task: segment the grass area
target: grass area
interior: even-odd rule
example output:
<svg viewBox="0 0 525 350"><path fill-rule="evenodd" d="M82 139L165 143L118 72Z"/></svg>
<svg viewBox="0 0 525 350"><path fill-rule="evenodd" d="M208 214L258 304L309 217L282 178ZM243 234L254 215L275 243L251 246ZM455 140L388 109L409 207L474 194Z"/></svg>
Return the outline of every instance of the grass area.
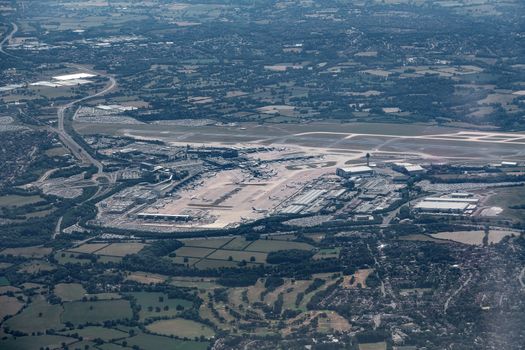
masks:
<svg viewBox="0 0 525 350"><path fill-rule="evenodd" d="M69 344L77 340L76 339L63 336L55 335L43 335L39 336L31 336L19 337L12 339L0 340L0 349L5 350L37 350L45 348L48 349L57 349L62 347L62 343Z"/></svg>
<svg viewBox="0 0 525 350"><path fill-rule="evenodd" d="M104 255L100 255L99 257L98 255L98 260L96 260L100 263L118 263L122 261L122 257L108 256Z"/></svg>
<svg viewBox="0 0 525 350"><path fill-rule="evenodd" d="M75 333L82 337L86 340L92 340L96 338L99 338L105 341L115 340L116 339L120 339L128 336L128 333L116 329L94 326L90 326L80 329L76 329L62 333L66 335Z"/></svg>
<svg viewBox="0 0 525 350"><path fill-rule="evenodd" d="M387 349L387 345L386 342L378 342L374 343L365 343L359 344L359 350L385 350Z"/></svg>
<svg viewBox="0 0 525 350"><path fill-rule="evenodd" d="M87 264L91 262L91 260L82 258L78 258L79 254L66 252L57 252L54 256L56 260L60 265L71 264L80 264L82 265Z"/></svg>
<svg viewBox="0 0 525 350"><path fill-rule="evenodd" d="M225 238L220 238L198 239L193 239L181 240L181 242L183 242L185 246L192 247L214 248L220 248L224 245L232 240L231 236Z"/></svg>
<svg viewBox="0 0 525 350"><path fill-rule="evenodd" d="M10 284L9 280L4 276L0 276L0 287L7 286L11 285Z"/></svg>
<svg viewBox="0 0 525 350"><path fill-rule="evenodd" d="M0 262L0 269L5 269L10 267L14 264L5 262Z"/></svg>
<svg viewBox="0 0 525 350"><path fill-rule="evenodd" d="M241 261L262 263L266 262L267 254L259 252L252 252L229 250L217 250L207 257L210 259L227 260L231 260L239 262Z"/></svg>
<svg viewBox="0 0 525 350"><path fill-rule="evenodd" d="M54 286L54 294L59 297L63 301L70 301L81 300L85 296L87 292L81 284L75 283L60 283Z"/></svg>
<svg viewBox="0 0 525 350"><path fill-rule="evenodd" d="M167 276L162 275L143 272L134 272L129 274L126 278L126 280L129 280L145 284L156 283L161 283L165 282L168 278Z"/></svg>
<svg viewBox="0 0 525 350"><path fill-rule="evenodd" d="M186 341L180 340L163 336L158 336L146 334L141 334L136 336L126 339L127 345L129 347L138 346L140 349L149 350L167 349L174 350L206 350L208 346L208 342Z"/></svg>
<svg viewBox="0 0 525 350"><path fill-rule="evenodd" d="M301 242L286 241L268 240L256 240L244 249L245 251L266 252L266 253L274 251L295 249L302 250L312 250L314 247L309 244Z"/></svg>
<svg viewBox="0 0 525 350"><path fill-rule="evenodd" d="M183 299L169 299L167 294L158 292L132 292L134 293L128 293L136 299L137 304L141 306L141 309L139 313L140 320L143 321L149 318L158 317L174 317L182 311L193 307L193 302Z"/></svg>
<svg viewBox="0 0 525 350"><path fill-rule="evenodd" d="M504 210L497 216L500 218L505 218L514 220L525 221L525 209L521 209L513 208L511 207L522 206L525 208L525 186L515 186L517 187L498 188L491 191L495 193L486 201L485 206L493 206L502 208Z"/></svg>
<svg viewBox="0 0 525 350"><path fill-rule="evenodd" d="M131 319L132 315L132 312L129 301L125 300L104 300L102 301L92 301L83 302L79 301L64 303L64 311L61 317L63 322L70 322L74 324L97 323L114 320Z"/></svg>
<svg viewBox="0 0 525 350"><path fill-rule="evenodd" d="M204 259L194 265L196 268L201 269L211 269L225 267L236 267L238 266L238 262L231 261L225 260L216 260Z"/></svg>
<svg viewBox="0 0 525 350"><path fill-rule="evenodd" d="M52 305L48 303L43 299L36 299L26 308L19 314L7 320L4 325L8 326L10 329L17 330L30 334L33 332L42 332L48 329L56 329L61 327L60 315L64 309L59 305Z"/></svg>
<svg viewBox="0 0 525 350"><path fill-rule="evenodd" d="M129 349L128 347L124 347L116 344L111 343L108 343L97 346L102 350L120 350Z"/></svg>
<svg viewBox="0 0 525 350"><path fill-rule="evenodd" d="M23 307L24 303L18 300L17 298L5 295L0 295L0 320L3 320L4 317L8 315L14 315Z"/></svg>
<svg viewBox="0 0 525 350"><path fill-rule="evenodd" d="M33 204L37 203L43 200L43 198L37 195L28 196L14 195L7 195L3 196L0 196L0 207L18 207L26 205Z"/></svg>
<svg viewBox="0 0 525 350"><path fill-rule="evenodd" d="M169 259L173 262L173 263L192 266L193 265L201 259L199 258L195 258L187 257L177 256Z"/></svg>
<svg viewBox="0 0 525 350"><path fill-rule="evenodd" d="M74 248L68 249L67 252L84 253L91 254L109 245L106 243L87 243Z"/></svg>
<svg viewBox="0 0 525 350"><path fill-rule="evenodd" d="M144 248L145 244L141 243L114 243L96 252L97 255L105 255L121 257L131 254L135 254Z"/></svg>
<svg viewBox="0 0 525 350"><path fill-rule="evenodd" d="M214 249L208 248L192 247L188 247L184 246L176 250L175 252L177 256L202 258L210 254L214 251Z"/></svg>
<svg viewBox="0 0 525 350"><path fill-rule="evenodd" d="M248 241L243 237L236 237L221 248L223 249L238 250L242 250L251 243L252 243L252 241Z"/></svg>
<svg viewBox="0 0 525 350"><path fill-rule="evenodd" d="M313 246L306 243L283 240L264 240L248 241L243 237L237 237L233 238L205 239L194 239L185 241L185 246L180 248L175 251L176 256L169 259L178 264L188 264L199 269L208 269L239 266L239 263L245 262L248 267L258 264L265 263L269 252L280 250L296 249L307 250L313 249Z"/></svg>
<svg viewBox="0 0 525 350"><path fill-rule="evenodd" d="M11 255L19 257L32 258L40 258L44 257L48 255L52 252L52 248L50 248L39 246L31 246L29 247L11 248L7 248L0 252L0 255Z"/></svg>
<svg viewBox="0 0 525 350"><path fill-rule="evenodd" d="M51 148L45 151L45 154L50 157L59 156L57 157L63 156L69 154L69 151L63 147L61 146L59 147L57 147Z"/></svg>
<svg viewBox="0 0 525 350"><path fill-rule="evenodd" d="M208 326L201 323L190 320L179 318L176 319L166 320L162 320L149 324L146 328L152 332L159 334L170 336L172 335L183 338L192 338L199 337L203 336L208 339L215 335L213 329Z"/></svg>
<svg viewBox="0 0 525 350"><path fill-rule="evenodd" d="M56 269L55 265L45 261L38 260L34 260L32 261L26 262L20 265L19 269L18 270L19 273L23 273L34 274L47 271L52 271Z"/></svg>
<svg viewBox="0 0 525 350"><path fill-rule="evenodd" d="M338 258L340 253L341 248L340 247L336 247L334 248L322 249L317 252L313 257L313 259L317 260L321 259Z"/></svg>
<svg viewBox="0 0 525 350"><path fill-rule="evenodd" d="M435 238L431 236L423 234L410 234L412 235L401 236L397 239L407 241L418 241L429 242L445 244L449 244L451 242L449 241Z"/></svg>
<svg viewBox="0 0 525 350"><path fill-rule="evenodd" d="M193 288L204 289L206 290L220 287L213 278L189 277L176 277L171 280L170 284L179 287Z"/></svg>

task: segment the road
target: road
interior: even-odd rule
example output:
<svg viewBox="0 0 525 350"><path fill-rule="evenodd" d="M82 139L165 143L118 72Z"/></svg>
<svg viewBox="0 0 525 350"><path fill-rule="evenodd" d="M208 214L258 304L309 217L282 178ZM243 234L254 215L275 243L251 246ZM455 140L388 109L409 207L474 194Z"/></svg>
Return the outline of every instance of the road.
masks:
<svg viewBox="0 0 525 350"><path fill-rule="evenodd" d="M447 299L444 305L444 314L448 313L447 312L447 310L451 301L456 295L460 293L462 289L466 287L473 277L471 273L465 282L458 288L458 289L453 292L451 296Z"/></svg>
<svg viewBox="0 0 525 350"><path fill-rule="evenodd" d="M58 221L57 223L53 234L52 237L53 240L56 239L57 236L60 235L61 231L61 227L63 218L63 216L61 216Z"/></svg>
<svg viewBox="0 0 525 350"><path fill-rule="evenodd" d="M64 122L66 111L78 103L103 95L111 91L117 86L117 82L113 77L96 72L81 66L71 65L72 66L88 73L95 74L108 78L109 82L104 89L96 93L73 101L58 108L57 112L58 126L54 130L58 135L61 141L72 153L75 157L84 162L93 165L97 168L98 174L103 174L103 165L93 157L80 145L74 140L72 136L68 134L64 126Z"/></svg>
<svg viewBox="0 0 525 350"><path fill-rule="evenodd" d="M9 53L4 50L4 45L10 41L14 35L18 30L18 26L14 23L11 23L12 27L13 25L13 29L0 43L0 53L9 56L13 58L18 58L18 57Z"/></svg>

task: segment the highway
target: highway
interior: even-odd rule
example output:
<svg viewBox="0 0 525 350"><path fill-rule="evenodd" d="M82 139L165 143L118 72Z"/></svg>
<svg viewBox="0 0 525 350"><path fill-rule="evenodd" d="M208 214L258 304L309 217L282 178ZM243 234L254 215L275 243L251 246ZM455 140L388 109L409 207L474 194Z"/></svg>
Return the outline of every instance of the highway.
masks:
<svg viewBox="0 0 525 350"><path fill-rule="evenodd" d="M66 111L78 103L103 95L111 91L117 86L117 82L113 77L99 73L78 65L71 65L71 66L91 74L96 74L108 78L109 82L104 89L96 93L73 101L59 107L57 111L57 115L58 123L57 128L52 128L58 135L61 141L72 153L75 157L83 162L96 166L98 170L98 174L103 174L103 165L89 154L85 149L74 140L72 136L68 134L64 126L64 122Z"/></svg>
<svg viewBox="0 0 525 350"><path fill-rule="evenodd" d="M18 57L9 53L4 50L4 45L10 41L14 35L18 30L18 26L14 23L11 23L12 27L13 25L13 29L0 43L0 53L9 56L13 58L18 58Z"/></svg>

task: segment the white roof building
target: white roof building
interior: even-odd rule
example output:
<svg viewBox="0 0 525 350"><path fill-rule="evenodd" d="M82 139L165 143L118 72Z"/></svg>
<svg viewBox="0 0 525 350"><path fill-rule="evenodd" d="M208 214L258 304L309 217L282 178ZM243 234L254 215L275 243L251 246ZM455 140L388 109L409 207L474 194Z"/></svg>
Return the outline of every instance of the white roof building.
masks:
<svg viewBox="0 0 525 350"><path fill-rule="evenodd" d="M343 177L350 177L360 175L372 175L374 171L371 167L363 165L359 166L354 166L342 168L337 168L336 171L336 175Z"/></svg>

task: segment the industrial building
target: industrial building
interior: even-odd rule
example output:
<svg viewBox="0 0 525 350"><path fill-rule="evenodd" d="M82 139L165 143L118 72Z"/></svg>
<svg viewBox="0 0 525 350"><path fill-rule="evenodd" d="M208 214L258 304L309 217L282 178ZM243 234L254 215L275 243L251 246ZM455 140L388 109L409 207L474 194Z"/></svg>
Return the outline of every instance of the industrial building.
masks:
<svg viewBox="0 0 525 350"><path fill-rule="evenodd" d="M341 168L337 168L336 171L336 175L337 175L344 178L348 178L356 176L370 176L374 174L374 172L372 168L368 166L362 165L360 166L356 166Z"/></svg>
<svg viewBox="0 0 525 350"><path fill-rule="evenodd" d="M464 197L465 194L456 194L456 196L438 197L427 197L422 201L415 205L414 209L419 212L428 213L455 214L471 214L477 206L479 200L475 198Z"/></svg>

